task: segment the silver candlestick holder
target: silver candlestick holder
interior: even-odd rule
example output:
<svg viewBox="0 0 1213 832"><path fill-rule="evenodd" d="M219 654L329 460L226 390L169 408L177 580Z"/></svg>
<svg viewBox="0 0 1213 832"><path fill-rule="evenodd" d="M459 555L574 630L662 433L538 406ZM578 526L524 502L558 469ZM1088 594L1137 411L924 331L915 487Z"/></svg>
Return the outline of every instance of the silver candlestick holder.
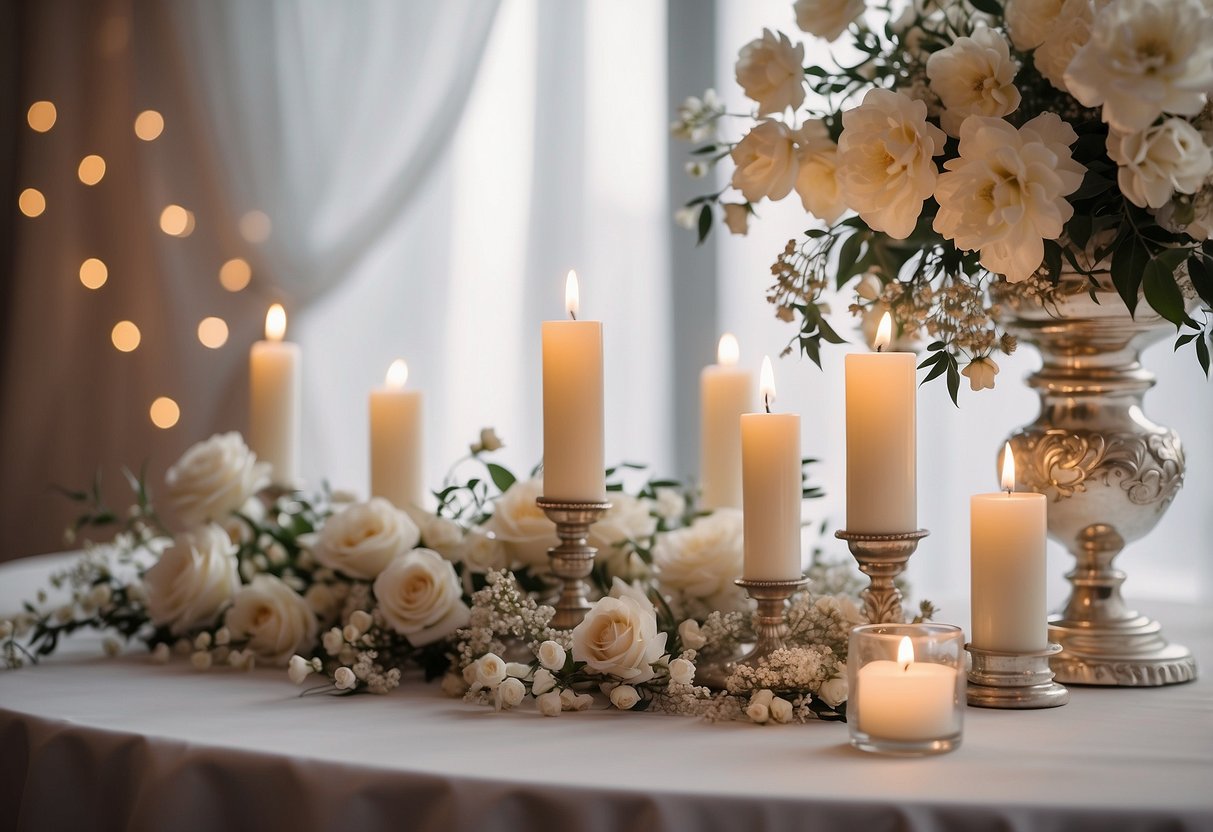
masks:
<svg viewBox="0 0 1213 832"><path fill-rule="evenodd" d="M609 501L570 501L538 497L536 504L555 525L560 544L548 550L552 575L561 583L559 596L554 605L556 611L550 625L558 629L572 629L581 623L590 607L586 596L588 588L585 580L592 572L597 549L588 543L591 526L612 506Z"/></svg>
<svg viewBox="0 0 1213 832"><path fill-rule="evenodd" d="M763 659L775 651L786 647L788 631L786 616L787 603L790 598L808 585L810 579L802 577L797 579L779 580L753 580L742 578L734 582L737 586L742 587L757 604L754 622L756 641L752 648L739 658L700 668L696 674L696 682L718 690L724 690L728 679L740 665L756 669Z"/></svg>
<svg viewBox="0 0 1213 832"><path fill-rule="evenodd" d="M930 534L925 528L913 532L880 534L873 534L840 530L835 533L836 537L847 542L848 548L858 563L860 571L870 578L870 586L861 592L866 619L870 624L889 623L905 623L901 593L894 584L895 578L904 571L910 557L915 551L920 540Z"/></svg>
<svg viewBox="0 0 1213 832"><path fill-rule="evenodd" d="M968 673L967 702L970 706L1006 709L1042 709L1065 705L1070 697L1068 689L1054 681L1054 673L1050 667L1050 659L1063 651L1060 644L1050 643L1045 650L1032 652L1009 652L980 649L970 644L964 645L971 657L971 668Z"/></svg>

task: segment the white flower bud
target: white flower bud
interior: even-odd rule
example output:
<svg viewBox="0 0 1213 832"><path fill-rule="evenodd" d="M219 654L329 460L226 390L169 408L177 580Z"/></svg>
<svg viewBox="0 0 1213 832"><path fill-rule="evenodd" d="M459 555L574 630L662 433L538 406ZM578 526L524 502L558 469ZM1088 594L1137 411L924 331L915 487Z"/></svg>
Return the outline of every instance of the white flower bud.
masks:
<svg viewBox="0 0 1213 832"><path fill-rule="evenodd" d="M11 621L7 620L0 620L0 640L7 640L11 638L13 633L13 625Z"/></svg>
<svg viewBox="0 0 1213 832"><path fill-rule="evenodd" d="M344 637L342 631L337 628L332 628L323 635L322 640L322 644L326 652L331 656L337 655L341 650L344 645Z"/></svg>
<svg viewBox="0 0 1213 832"><path fill-rule="evenodd" d="M442 692L446 695L452 697L461 697L468 691L468 684L460 674L451 672L444 675L441 686Z"/></svg>
<svg viewBox="0 0 1213 832"><path fill-rule="evenodd" d="M775 722L783 724L791 722L793 717L793 706L789 701L779 697L774 697L769 706L770 716Z"/></svg>
<svg viewBox="0 0 1213 832"><path fill-rule="evenodd" d="M336 669L334 673L334 681L335 687L339 690L350 690L354 689L357 683L357 679L352 669L348 667L343 666Z"/></svg>
<svg viewBox="0 0 1213 832"><path fill-rule="evenodd" d="M593 705L594 699L592 695L588 693L584 693L576 696L573 701L573 710L580 711L587 710Z"/></svg>
<svg viewBox="0 0 1213 832"><path fill-rule="evenodd" d="M773 692L768 689L763 689L756 691L751 695L750 704L760 704L765 706L769 706L774 696Z"/></svg>
<svg viewBox="0 0 1213 832"><path fill-rule="evenodd" d="M562 706L561 695L555 691L551 691L540 695L537 699L537 706L541 714L552 717L561 715Z"/></svg>
<svg viewBox="0 0 1213 832"><path fill-rule="evenodd" d="M72 605L65 605L58 608L55 613L56 620L60 623L66 623L72 620L74 616L74 609Z"/></svg>
<svg viewBox="0 0 1213 832"><path fill-rule="evenodd" d="M362 633L369 632L373 624L373 618L371 614L364 610L356 610L349 617L349 625L355 628Z"/></svg>
<svg viewBox="0 0 1213 832"><path fill-rule="evenodd" d="M620 685L611 690L609 699L612 705L621 710L631 710L640 700L640 696L636 689L630 685Z"/></svg>
<svg viewBox="0 0 1213 832"><path fill-rule="evenodd" d="M768 706L764 704L752 702L747 708L746 713L749 719L755 723L760 724L766 723L770 719L770 714Z"/></svg>
<svg viewBox="0 0 1213 832"><path fill-rule="evenodd" d="M498 708L512 708L521 703L526 694L525 686L518 678L508 677L498 685L496 692L497 696Z"/></svg>
<svg viewBox="0 0 1213 832"><path fill-rule="evenodd" d="M230 630L226 627L222 627L214 634L214 644L220 646L229 645L231 638Z"/></svg>
<svg viewBox="0 0 1213 832"><path fill-rule="evenodd" d="M343 629L342 634L345 641L350 642L356 642L362 635L361 630L352 624L349 624Z"/></svg>
<svg viewBox="0 0 1213 832"><path fill-rule="evenodd" d="M160 642L152 650L150 656L152 663L161 664L167 663L171 655L171 651L167 643Z"/></svg>
<svg viewBox="0 0 1213 832"><path fill-rule="evenodd" d="M212 657L210 653L205 651L199 651L191 654L191 662L194 667L199 670L205 670L210 668L212 664Z"/></svg>
<svg viewBox="0 0 1213 832"><path fill-rule="evenodd" d="M562 707L566 710L574 710L576 702L577 696L576 692L570 688L566 688L560 691L560 696Z"/></svg>
<svg viewBox="0 0 1213 832"><path fill-rule="evenodd" d="M503 443L500 438L496 435L494 428L490 427L481 430L479 444L480 448L484 451L495 451L503 448Z"/></svg>
<svg viewBox="0 0 1213 832"><path fill-rule="evenodd" d="M708 170L707 166L702 162L698 161L690 161L685 164L685 171L690 178L698 179L704 177Z"/></svg>
<svg viewBox="0 0 1213 832"><path fill-rule="evenodd" d="M97 608L101 608L107 605L112 598L112 590L109 585L104 583L94 586L89 596L89 600L92 605Z"/></svg>
<svg viewBox="0 0 1213 832"><path fill-rule="evenodd" d="M542 666L550 670L556 671L560 670L564 667L566 660L566 651L561 645L554 641L549 640L542 643L539 648L538 657Z"/></svg>
<svg viewBox="0 0 1213 832"><path fill-rule="evenodd" d="M669 665L669 669L671 680L677 684L682 685L691 685L694 679L696 668L689 660L678 658L671 661Z"/></svg>
<svg viewBox="0 0 1213 832"><path fill-rule="evenodd" d="M103 642L103 649L106 655L112 657L116 656L121 652L122 646L120 642L116 639L111 637L106 637Z"/></svg>
<svg viewBox="0 0 1213 832"><path fill-rule="evenodd" d="M290 660L288 666L288 675L290 679L294 684L298 685L302 684L305 680L313 671L313 666L309 661L298 655L294 655Z"/></svg>
<svg viewBox="0 0 1213 832"><path fill-rule="evenodd" d="M540 668L535 673L532 684L532 695L539 696L546 693L554 688L556 683L555 678L551 672L545 668Z"/></svg>
<svg viewBox="0 0 1213 832"><path fill-rule="evenodd" d="M491 652L481 657L476 664L475 687L485 687L491 689L496 688L506 677L506 663L499 657Z"/></svg>
<svg viewBox="0 0 1213 832"><path fill-rule="evenodd" d="M706 638L702 635L700 626L696 620L692 619L684 620L679 626L678 631L679 637L684 647L691 649L698 650L705 646L707 642Z"/></svg>
<svg viewBox="0 0 1213 832"><path fill-rule="evenodd" d="M516 662L508 662L506 666L507 675L514 678L523 679L529 675L531 670L530 665Z"/></svg>
<svg viewBox="0 0 1213 832"><path fill-rule="evenodd" d="M210 633L205 631L198 634L194 641L194 648L199 651L208 649L212 643L212 637Z"/></svg>

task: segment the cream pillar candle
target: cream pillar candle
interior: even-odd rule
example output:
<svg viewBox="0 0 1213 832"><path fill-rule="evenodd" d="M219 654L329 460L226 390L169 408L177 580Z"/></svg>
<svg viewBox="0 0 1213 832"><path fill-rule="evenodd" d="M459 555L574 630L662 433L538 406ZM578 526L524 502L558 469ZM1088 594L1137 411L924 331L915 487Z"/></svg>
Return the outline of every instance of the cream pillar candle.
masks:
<svg viewBox="0 0 1213 832"><path fill-rule="evenodd" d="M718 363L703 368L700 381L701 405L701 441L700 468L701 504L705 509L740 508L742 503L740 416L753 410L753 377L750 371L737 366L739 351L737 339L727 332L720 339L718 347Z"/></svg>
<svg viewBox="0 0 1213 832"><path fill-rule="evenodd" d="M846 395L846 529L851 532L872 533L898 533L917 530L916 495L916 356L911 353L891 353L882 351L891 341L891 321L887 312L880 324L876 342L877 353L847 355L845 359Z"/></svg>
<svg viewBox="0 0 1213 832"><path fill-rule="evenodd" d="M899 646L897 661L871 661L858 670L858 688L855 706L859 729L874 739L902 741L923 741L951 735L955 730L954 704L958 672L951 667L931 662L915 662L913 646L909 637L903 637Z"/></svg>
<svg viewBox="0 0 1213 832"><path fill-rule="evenodd" d="M1035 652L1045 650L1048 644L1046 590L1047 503L1044 495L1036 493L1014 493L1014 460L1009 443L1004 450L1001 493L973 495L971 499L971 594L972 622L971 641L974 647L986 650L1014 652Z"/></svg>
<svg viewBox="0 0 1213 832"><path fill-rule="evenodd" d="M407 364L398 358L389 368L384 387L371 391L369 399L371 495L385 498L401 509L425 506L425 491L423 473L423 399L420 391L404 389L408 376Z"/></svg>
<svg viewBox="0 0 1213 832"><path fill-rule="evenodd" d="M286 329L286 316L282 305L275 303L269 309L266 319L266 340L254 343L250 353L250 408L249 445L259 459L272 465L272 479L275 485L294 487L299 484L300 425L301 405L301 356L299 346L283 340Z"/></svg>
<svg viewBox="0 0 1213 832"><path fill-rule="evenodd" d="M764 357L761 374L761 392L766 412L744 414L740 418L742 452L744 529L744 553L743 576L750 580L792 580L801 577L801 515L802 487L800 445L800 418L796 413L774 414L769 411L776 394L770 357Z"/></svg>
<svg viewBox="0 0 1213 832"><path fill-rule="evenodd" d="M570 270L566 282L566 304L571 320L544 322L542 329L544 449L544 496L550 499L593 502L605 500L603 349L601 322L577 320L579 296L576 274Z"/></svg>

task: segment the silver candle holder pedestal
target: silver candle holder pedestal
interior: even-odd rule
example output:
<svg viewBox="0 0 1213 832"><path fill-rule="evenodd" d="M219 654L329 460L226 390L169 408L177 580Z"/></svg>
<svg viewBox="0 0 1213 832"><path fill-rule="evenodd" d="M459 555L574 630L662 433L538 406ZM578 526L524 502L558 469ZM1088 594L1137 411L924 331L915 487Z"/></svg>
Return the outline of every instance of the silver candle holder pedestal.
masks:
<svg viewBox="0 0 1213 832"><path fill-rule="evenodd" d="M1050 667L1050 659L1063 651L1060 644L1050 643L1045 650L1032 652L1011 652L987 650L975 647L971 644L964 645L971 658L966 696L969 706L1005 709L1042 709L1065 705L1070 697L1068 689L1054 681L1054 673Z"/></svg>
<svg viewBox="0 0 1213 832"><path fill-rule="evenodd" d="M810 579L802 577L797 579L779 580L752 580L743 578L733 581L736 585L745 589L750 598L757 602L757 610L754 616L756 642L750 650L739 658L703 666L696 671L696 682L717 690L725 690L727 681L739 666L757 668L763 659L775 651L787 647L788 628L786 618L786 609L789 599L808 585Z"/></svg>
<svg viewBox="0 0 1213 832"><path fill-rule="evenodd" d="M925 528L913 532L881 534L856 532L840 530L835 533L836 537L845 541L863 573L869 577L870 585L861 594L866 619L870 624L888 623L905 624L901 593L894 584L894 580L904 571L910 557L915 551L920 540L930 534Z"/></svg>
<svg viewBox="0 0 1213 832"><path fill-rule="evenodd" d="M590 607L586 596L588 588L585 580L592 572L597 549L588 543L591 526L612 506L609 501L570 501L538 497L536 504L555 525L560 544L548 550L552 575L560 582L560 593L554 605L556 611L550 625L558 629L572 629L581 623Z"/></svg>

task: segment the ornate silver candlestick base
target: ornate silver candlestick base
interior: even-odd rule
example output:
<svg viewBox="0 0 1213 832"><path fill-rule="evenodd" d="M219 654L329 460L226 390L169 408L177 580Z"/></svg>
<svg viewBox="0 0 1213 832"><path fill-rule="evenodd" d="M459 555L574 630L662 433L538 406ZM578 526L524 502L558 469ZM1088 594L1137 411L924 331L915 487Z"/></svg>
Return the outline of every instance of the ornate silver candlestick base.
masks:
<svg viewBox="0 0 1213 832"><path fill-rule="evenodd" d="M1015 653L986 650L966 644L965 649L970 653L972 664L968 674L967 701L970 706L1009 709L1037 709L1061 706L1069 702L1069 690L1054 681L1054 674L1050 667L1050 658L1061 652L1062 646L1051 642L1043 652Z"/></svg>
<svg viewBox="0 0 1213 832"><path fill-rule="evenodd" d="M611 506L610 501L579 502L559 500L540 497L535 502L555 524L561 543L548 551L552 574L562 583L560 594L555 604L556 613L552 620L552 627L570 630L580 624L590 607L586 597L587 587L585 580L592 572L597 549L588 544L590 528Z"/></svg>
<svg viewBox="0 0 1213 832"><path fill-rule="evenodd" d="M841 530L836 532L836 537L846 541L851 553L858 562L860 570L870 578L870 586L861 593L868 623L905 623L901 593L894 585L895 578L903 572L910 557L916 549L919 541L930 533L926 529L911 532L888 534L871 534Z"/></svg>
<svg viewBox="0 0 1213 832"><path fill-rule="evenodd" d="M757 602L757 611L754 618L756 642L749 652L736 660L707 666L697 671L696 682L717 689L725 689L727 680L739 666L758 667L762 659L774 652L785 647L788 630L785 616L787 601L796 593L808 585L809 580L803 577L789 580L760 580L736 579L735 584L745 589L750 597Z"/></svg>

